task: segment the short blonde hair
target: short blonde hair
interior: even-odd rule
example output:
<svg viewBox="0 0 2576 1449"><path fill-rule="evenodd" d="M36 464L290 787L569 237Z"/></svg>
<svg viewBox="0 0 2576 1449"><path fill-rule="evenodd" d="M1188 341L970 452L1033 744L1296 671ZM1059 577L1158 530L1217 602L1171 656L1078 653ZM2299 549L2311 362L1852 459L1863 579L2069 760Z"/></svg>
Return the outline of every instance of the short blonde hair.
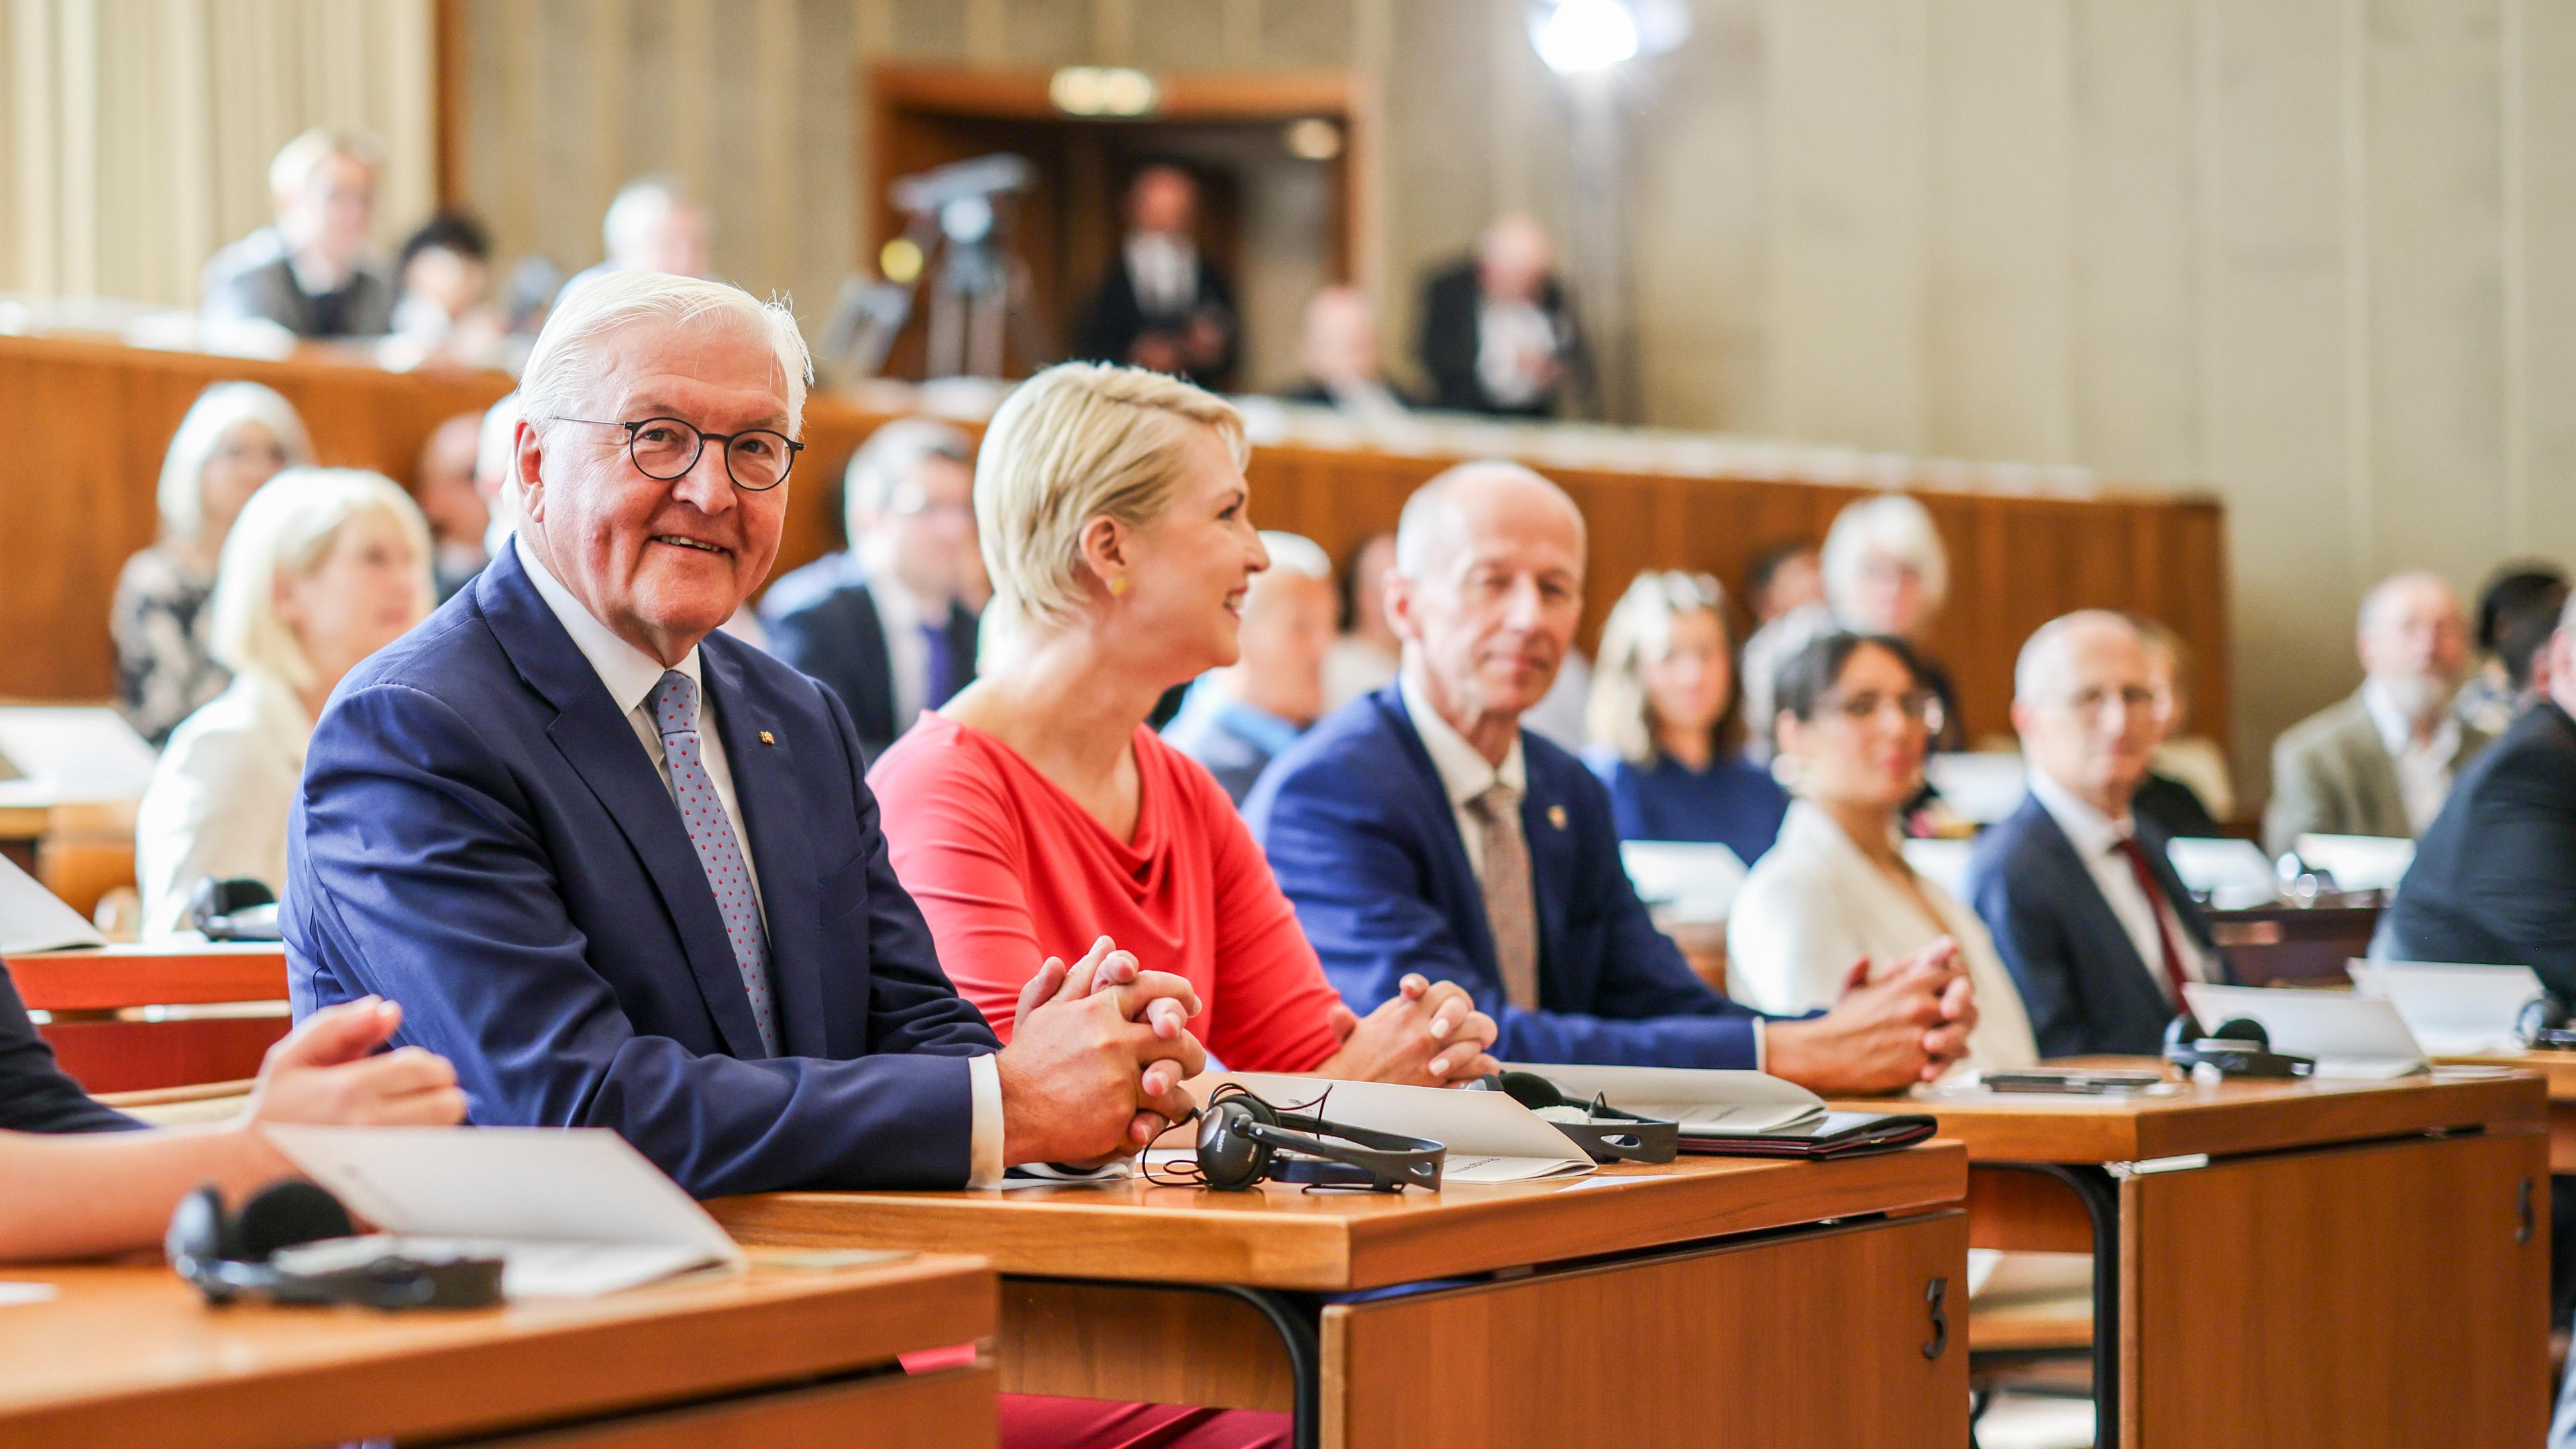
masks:
<svg viewBox="0 0 2576 1449"><path fill-rule="evenodd" d="M974 497L981 551L995 592L987 611L986 647L1008 648L1073 619L1086 604L1080 538L1086 524L1103 515L1131 527L1145 526L1167 509L1182 478L1181 449L1193 427L1214 429L1239 468L1248 462L1249 447L1240 413L1223 399L1178 379L1133 367L1073 362L1046 368L1014 390L995 413L978 451Z"/></svg>
<svg viewBox="0 0 2576 1449"><path fill-rule="evenodd" d="M1668 647L1674 620L1687 613L1706 612L1717 618L1722 633L1728 633L1723 588L1711 574L1648 570L1638 575L1605 620L1585 718L1591 740L1609 747L1623 760L1638 765L1650 765L1658 752L1653 708L1643 677L1643 666ZM1737 714L1737 698L1730 698L1717 724L1722 737Z"/></svg>
<svg viewBox="0 0 2576 1449"><path fill-rule="evenodd" d="M1930 513L1919 500L1907 495L1890 493L1854 501L1836 516L1820 552L1820 566L1829 599L1838 618L1848 618L1847 601L1858 585L1867 555L1874 550L1891 555L1913 570L1920 581L1926 616L1938 611L1945 602L1949 578L1946 550Z"/></svg>
<svg viewBox="0 0 2576 1449"><path fill-rule="evenodd" d="M267 178L272 199L299 192L319 167L332 155L343 156L373 171L383 168L387 152L384 142L373 133L362 129L318 127L304 131L286 142L273 157Z"/></svg>
<svg viewBox="0 0 2576 1449"><path fill-rule="evenodd" d="M802 410L813 373L810 357L789 305L781 301L762 302L733 284L641 271L603 273L571 291L556 303L531 351L518 393L523 418L539 426L564 415L608 369L605 340L628 325L660 319L681 327L696 324L731 325L768 346L778 367L790 438L801 435Z"/></svg>
<svg viewBox="0 0 2576 1449"><path fill-rule="evenodd" d="M311 466L312 449L306 429L294 407L275 390L255 382L231 381L214 383L199 394L173 435L159 476L156 498L165 536L193 540L204 527L203 480L206 467L231 433L244 422L263 424L276 439L290 467Z"/></svg>
<svg viewBox="0 0 2576 1449"><path fill-rule="evenodd" d="M224 544L212 603L211 650L217 659L237 673L261 675L299 692L316 682L312 665L276 606L277 583L282 576L308 577L321 567L346 526L363 515L390 518L412 547L416 566L416 618L426 617L433 603L429 533L415 502L397 483L366 470L298 468L281 472L253 494Z"/></svg>

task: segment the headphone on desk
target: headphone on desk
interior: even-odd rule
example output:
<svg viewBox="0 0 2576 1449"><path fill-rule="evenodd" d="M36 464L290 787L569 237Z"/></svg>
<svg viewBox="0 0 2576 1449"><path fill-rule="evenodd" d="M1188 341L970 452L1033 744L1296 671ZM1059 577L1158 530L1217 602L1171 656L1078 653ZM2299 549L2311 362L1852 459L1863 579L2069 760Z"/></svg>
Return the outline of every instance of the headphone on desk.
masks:
<svg viewBox="0 0 2576 1449"><path fill-rule="evenodd" d="M482 1307L501 1302L502 1260L465 1256L435 1261L392 1253L376 1253L343 1263L300 1267L276 1261L282 1253L335 1240L355 1240L357 1230L346 1208L326 1189L300 1178L276 1182L248 1199L237 1216L226 1212L219 1189L209 1183L180 1201L165 1239L165 1253L173 1268L212 1304L227 1304L245 1296L263 1296L284 1304L359 1304L385 1310L421 1307Z"/></svg>
<svg viewBox="0 0 2576 1449"><path fill-rule="evenodd" d="M2227 1018L2213 1032L2203 1035L2194 1016L2188 1011L2176 1015L2165 1030L2163 1060L2188 1070L2207 1065L2223 1075L2274 1078L2306 1077L2312 1074L2316 1064L2313 1058L2272 1052L2266 1027L2248 1017Z"/></svg>
<svg viewBox="0 0 2576 1449"><path fill-rule="evenodd" d="M277 896L265 883L253 877L224 878L209 876L199 879L189 894L188 924L212 942L281 940Z"/></svg>
<svg viewBox="0 0 2576 1449"><path fill-rule="evenodd" d="M2546 992L2523 1005L2517 1016L2517 1037L2528 1050L2576 1050L2576 1030L2570 1030L2569 1009L2565 1000L2553 992Z"/></svg>
<svg viewBox="0 0 2576 1449"><path fill-rule="evenodd" d="M1264 1181L1397 1192L1408 1186L1439 1189L1447 1147L1437 1141L1335 1123L1300 1110L1283 1110L1235 1083L1220 1084L1200 1111L1196 1159L1199 1185L1222 1191L1245 1191Z"/></svg>
<svg viewBox="0 0 2576 1449"><path fill-rule="evenodd" d="M1597 1094L1589 1101L1567 1095L1557 1083L1542 1074L1524 1070L1508 1069L1467 1083L1464 1089L1501 1092L1535 1113L1584 1150L1594 1162L1630 1161L1651 1164L1674 1161L1679 1149L1679 1122L1616 1109L1606 1104L1606 1094Z"/></svg>

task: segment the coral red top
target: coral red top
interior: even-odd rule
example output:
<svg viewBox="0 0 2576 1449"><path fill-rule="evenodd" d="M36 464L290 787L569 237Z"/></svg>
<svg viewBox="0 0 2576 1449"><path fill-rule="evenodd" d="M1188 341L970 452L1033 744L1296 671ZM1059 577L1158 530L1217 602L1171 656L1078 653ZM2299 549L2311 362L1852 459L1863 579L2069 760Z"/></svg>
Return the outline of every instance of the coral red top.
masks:
<svg viewBox="0 0 2576 1449"><path fill-rule="evenodd" d="M1075 962L1105 933L1148 969L1178 974L1193 983L1204 1009L1191 1027L1214 1057L1237 1070L1310 1071L1339 1050L1326 1013L1338 998L1269 867L1228 797L1207 771L1140 725L1132 743L1141 787L1134 840L1123 841L1010 747L989 734L935 714L925 716L869 771L895 870L928 919L943 969L1007 1042L1020 990L1048 955Z"/></svg>

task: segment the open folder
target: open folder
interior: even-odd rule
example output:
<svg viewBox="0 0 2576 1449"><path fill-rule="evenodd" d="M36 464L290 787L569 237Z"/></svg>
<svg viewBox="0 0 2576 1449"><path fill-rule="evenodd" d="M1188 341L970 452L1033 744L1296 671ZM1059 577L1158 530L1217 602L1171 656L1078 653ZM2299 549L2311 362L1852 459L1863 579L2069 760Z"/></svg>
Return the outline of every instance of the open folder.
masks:
<svg viewBox="0 0 2576 1449"><path fill-rule="evenodd" d="M501 1257L506 1296L597 1296L701 1268L742 1266L742 1251L694 1200L614 1132L594 1129L331 1127L270 1125L263 1132L297 1167L391 1237L350 1240L367 1246L316 1245L369 1256L388 1251L428 1257Z"/></svg>
<svg viewBox="0 0 2576 1449"><path fill-rule="evenodd" d="M1555 1127L1507 1095L1266 1073L1233 1073L1207 1080L1208 1090L1222 1082L1233 1081L1280 1109L1302 1111L1336 1123L1439 1141L1448 1148L1442 1183L1495 1184L1580 1176L1594 1172L1596 1166ZM1195 1146L1178 1146L1177 1134L1147 1154L1154 1168L1192 1156ZM1194 1145L1195 1126L1184 1129Z"/></svg>

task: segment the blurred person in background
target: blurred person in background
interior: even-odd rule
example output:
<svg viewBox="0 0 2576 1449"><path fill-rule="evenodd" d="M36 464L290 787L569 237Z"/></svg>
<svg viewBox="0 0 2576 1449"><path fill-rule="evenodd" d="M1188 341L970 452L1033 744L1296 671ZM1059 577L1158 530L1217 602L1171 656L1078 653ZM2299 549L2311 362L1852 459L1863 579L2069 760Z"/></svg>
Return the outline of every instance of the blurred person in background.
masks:
<svg viewBox="0 0 2576 1449"><path fill-rule="evenodd" d="M604 259L570 277L556 294L557 303L591 278L618 271L648 271L704 280L712 275L710 220L685 183L675 176L660 173L632 180L614 197L603 218Z"/></svg>
<svg viewBox="0 0 2576 1449"><path fill-rule="evenodd" d="M1590 388L1588 355L1556 270L1553 243L1545 229L1527 214L1509 213L1493 221L1480 238L1474 254L1433 275L1424 286L1418 349L1421 366L1432 380L1434 408L1529 419L1553 417L1567 401L1583 398Z"/></svg>
<svg viewBox="0 0 2576 1449"><path fill-rule="evenodd" d="M416 464L412 493L430 529L436 601L443 603L474 576L488 560L486 537L491 525L491 508L482 495L476 476L485 414L465 413L448 418L432 431Z"/></svg>
<svg viewBox="0 0 2576 1449"><path fill-rule="evenodd" d="M2156 694L2158 743L2148 772L2136 790L2130 808L2167 838L2214 838L2226 835L2217 817L2234 811L2225 755L2210 739L2185 734L2190 712L2189 650L2176 632L2155 619L2131 614L2127 619L2143 643L2151 685Z"/></svg>
<svg viewBox="0 0 2576 1449"><path fill-rule="evenodd" d="M1747 565L1746 594L1756 629L1796 610L1824 602L1825 594L1818 549L1813 543L1802 539L1769 545L1755 553Z"/></svg>
<svg viewBox="0 0 2576 1449"><path fill-rule="evenodd" d="M1948 556L1932 517L1919 501L1904 494L1880 494L1854 501L1837 514L1820 553L1823 600L1794 608L1763 625L1745 644L1742 666L1747 717L1752 724L1751 753L1759 760L1771 757L1770 724L1775 714L1773 691L1779 669L1811 639L1836 630L1904 639L1915 646L1914 664L1942 706L1944 725L1931 744L1935 752L1965 749L1969 737L1954 686L1945 671L1919 647L1947 596Z"/></svg>
<svg viewBox="0 0 2576 1449"><path fill-rule="evenodd" d="M1206 768L1239 807L1265 768L1323 713L1323 661L1334 641L1338 600L1329 556L1310 540L1292 533L1265 531L1260 534L1270 567L1254 575L1241 606L1238 662L1205 675L1194 684L1178 716L1162 731L1165 741Z"/></svg>
<svg viewBox="0 0 2576 1449"><path fill-rule="evenodd" d="M2546 688L2534 685L2534 663L2545 658L2545 646L2570 591L2567 573L2551 562L2532 560L2506 565L2495 573L2480 592L2476 608L2475 641L2483 660L2454 700L2454 713L2465 723L2491 735L2501 735L2524 705Z"/></svg>
<svg viewBox="0 0 2576 1449"><path fill-rule="evenodd" d="M280 150L270 169L270 189L276 212L277 255L221 278L202 298L201 308L211 320L265 320L307 339L372 338L391 332L397 298L394 283L370 265L377 181L385 153L381 140L360 131L316 129L300 134Z"/></svg>
<svg viewBox="0 0 2576 1449"><path fill-rule="evenodd" d="M1766 771L1746 761L1723 591L1710 575L1666 571L1641 573L1605 621L1588 714L1592 742L1583 757L1608 790L1620 839L1725 843L1748 866L1770 850L1788 808L1788 796Z"/></svg>
<svg viewBox="0 0 2576 1449"><path fill-rule="evenodd" d="M1325 709L1327 713L1394 680L1400 658L1400 643L1385 615L1382 583L1395 561L1395 533L1390 530L1363 536L1345 555L1339 575L1341 606L1338 637L1325 658Z"/></svg>
<svg viewBox="0 0 2576 1449"><path fill-rule="evenodd" d="M1240 352L1239 318L1230 281L1203 253L1195 237L1199 184L1179 165L1155 162L1139 170L1129 187L1124 205L1128 224L1119 255L1079 315L1073 335L1077 358L1137 366L1182 378L1203 387L1221 387L1231 379Z"/></svg>
<svg viewBox="0 0 2576 1449"><path fill-rule="evenodd" d="M1306 307L1301 358L1306 376L1282 394L1284 400L1335 407L1365 425L1400 422L1411 403L1386 376L1380 360L1376 313L1364 293L1351 286L1330 286L1317 291Z"/></svg>

